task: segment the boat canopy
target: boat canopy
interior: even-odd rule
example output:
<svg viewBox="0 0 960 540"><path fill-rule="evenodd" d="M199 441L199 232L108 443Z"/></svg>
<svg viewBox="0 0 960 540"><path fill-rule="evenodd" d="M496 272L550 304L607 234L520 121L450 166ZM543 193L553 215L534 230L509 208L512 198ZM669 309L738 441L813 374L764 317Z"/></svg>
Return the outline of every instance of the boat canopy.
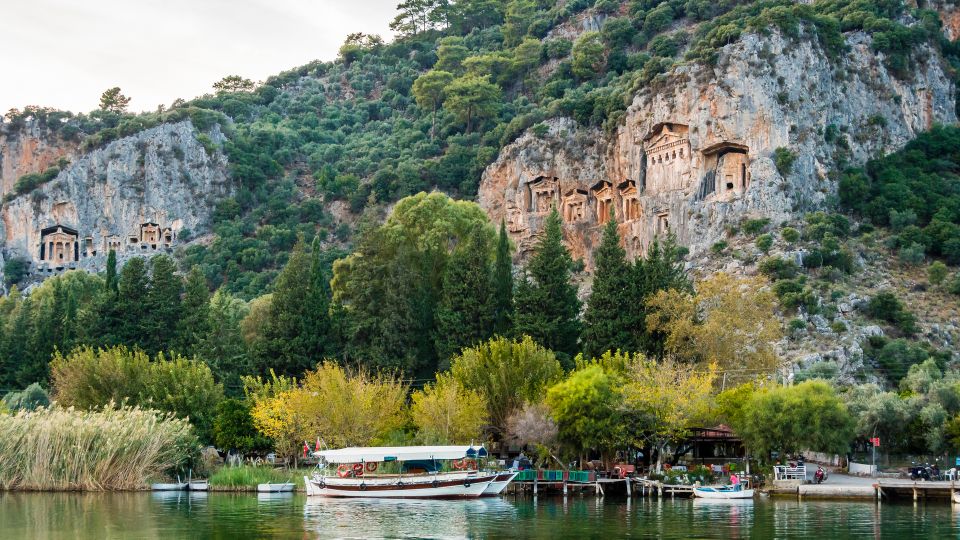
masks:
<svg viewBox="0 0 960 540"><path fill-rule="evenodd" d="M465 445L456 445L452 446L415 446L393 447L354 447L332 450L325 450L314 452L313 455L324 460L328 463L340 464L346 463L408 461L449 460L468 458L485 457L488 451L482 446L476 447Z"/></svg>

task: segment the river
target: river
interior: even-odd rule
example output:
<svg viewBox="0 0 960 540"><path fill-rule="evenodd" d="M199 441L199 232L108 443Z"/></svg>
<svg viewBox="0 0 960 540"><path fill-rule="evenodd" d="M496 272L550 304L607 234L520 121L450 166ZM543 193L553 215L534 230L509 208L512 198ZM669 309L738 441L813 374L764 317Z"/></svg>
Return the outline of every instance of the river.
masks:
<svg viewBox="0 0 960 540"><path fill-rule="evenodd" d="M752 502L718 502L679 500L597 498L591 495L562 498L514 498L462 501L398 501L310 499L300 495L116 493L90 494L50 493L0 493L0 539L103 539L240 538L422 537L617 538L820 538L947 538L960 536L960 513L944 502L930 504L808 501L763 498Z"/></svg>

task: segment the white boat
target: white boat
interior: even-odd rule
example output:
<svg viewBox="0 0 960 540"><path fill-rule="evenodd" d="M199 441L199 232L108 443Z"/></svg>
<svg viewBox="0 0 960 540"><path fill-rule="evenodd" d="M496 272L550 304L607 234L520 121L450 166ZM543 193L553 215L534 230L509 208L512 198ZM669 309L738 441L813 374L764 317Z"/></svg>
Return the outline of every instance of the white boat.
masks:
<svg viewBox="0 0 960 540"><path fill-rule="evenodd" d="M188 489L188 482L177 482L175 483L157 483L151 484L151 490L156 491L183 491Z"/></svg>
<svg viewBox="0 0 960 540"><path fill-rule="evenodd" d="M257 491L260 493L280 493L293 492L295 489L295 484L291 482L284 483L264 483L258 484Z"/></svg>
<svg viewBox="0 0 960 540"><path fill-rule="evenodd" d="M487 487L482 494L483 497L490 497L499 495L519 473L517 472L502 472L497 474L495 478Z"/></svg>
<svg viewBox="0 0 960 540"><path fill-rule="evenodd" d="M954 491L952 494L951 499L952 497L952 502L956 504L960 504L960 492L958 492Z"/></svg>
<svg viewBox="0 0 960 540"><path fill-rule="evenodd" d="M319 470L311 477L304 477L307 496L361 498L473 498L481 496L497 478L497 473L477 472L473 458L486 456L486 451L482 446L478 449L468 446L413 446L409 447L359 447L320 451L313 453L320 461ZM401 469L415 469L421 472L391 474L376 474L380 463L401 462ZM452 472L438 472L443 461L450 461L457 470ZM330 466L336 465L335 474Z"/></svg>
<svg viewBox="0 0 960 540"><path fill-rule="evenodd" d="M209 484L208 480L193 480L191 479L188 483L188 491L209 491Z"/></svg>
<svg viewBox="0 0 960 540"><path fill-rule="evenodd" d="M704 486L694 488L694 496L706 499L752 499L754 495L754 489L739 489L739 487L729 486Z"/></svg>

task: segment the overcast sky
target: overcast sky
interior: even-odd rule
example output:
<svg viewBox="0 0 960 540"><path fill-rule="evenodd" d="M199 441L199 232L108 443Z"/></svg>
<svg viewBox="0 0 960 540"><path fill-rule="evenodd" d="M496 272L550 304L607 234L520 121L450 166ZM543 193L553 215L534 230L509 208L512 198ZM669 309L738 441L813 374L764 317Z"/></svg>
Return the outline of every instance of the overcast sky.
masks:
<svg viewBox="0 0 960 540"><path fill-rule="evenodd" d="M238 74L256 81L316 59L333 60L347 33L360 31L389 37L388 24L394 18L397 0L0 0L0 113L34 104L84 113L97 107L102 90L118 85L131 100L131 111L152 110L177 98L188 99L211 91L211 84L226 75Z"/></svg>

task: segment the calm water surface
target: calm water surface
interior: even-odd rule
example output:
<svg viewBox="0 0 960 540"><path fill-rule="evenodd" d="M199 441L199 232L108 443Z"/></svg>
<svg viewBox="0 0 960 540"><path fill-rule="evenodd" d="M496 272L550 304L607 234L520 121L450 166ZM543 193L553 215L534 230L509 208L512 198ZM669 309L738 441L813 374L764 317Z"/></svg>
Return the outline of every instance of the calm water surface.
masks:
<svg viewBox="0 0 960 540"><path fill-rule="evenodd" d="M708 502L700 500L598 499L591 495L562 498L511 498L465 501L377 501L310 499L297 495L134 493L98 494L0 493L0 539L225 538L435 537L606 538L867 538L960 538L960 513L946 503L910 504L798 501L785 499L759 499L755 502Z"/></svg>

